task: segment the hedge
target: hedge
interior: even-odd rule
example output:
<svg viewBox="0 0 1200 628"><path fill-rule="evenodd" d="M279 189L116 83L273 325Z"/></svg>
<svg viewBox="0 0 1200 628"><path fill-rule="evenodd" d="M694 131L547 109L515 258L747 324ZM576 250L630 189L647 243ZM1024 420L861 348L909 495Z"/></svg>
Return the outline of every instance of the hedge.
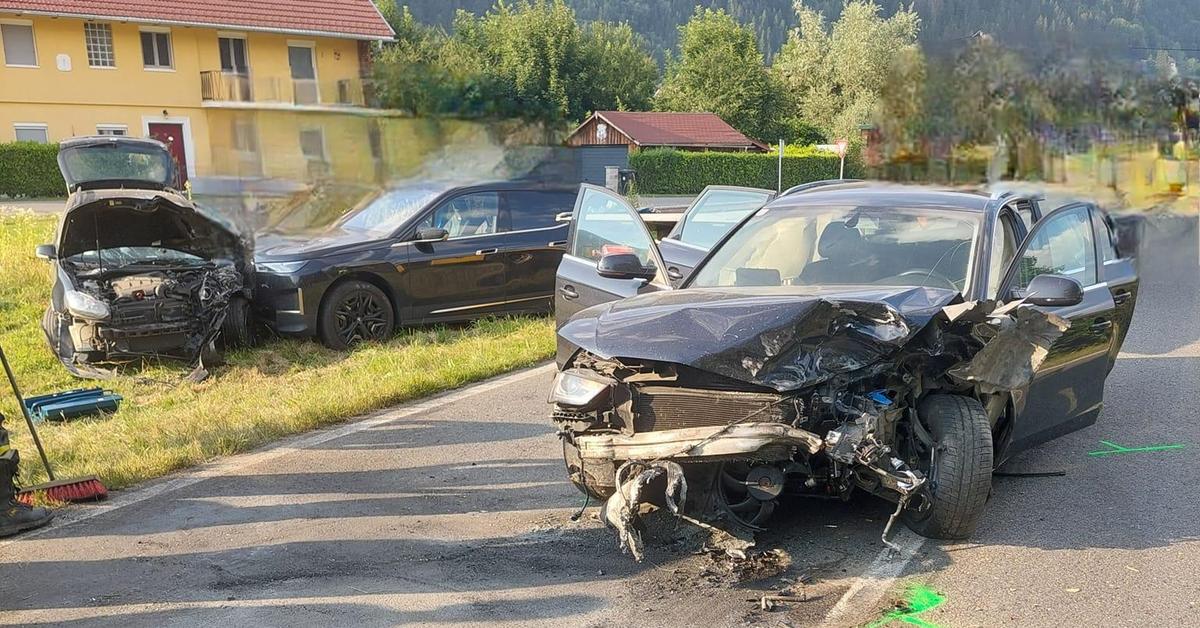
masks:
<svg viewBox="0 0 1200 628"><path fill-rule="evenodd" d="M0 196L17 197L62 197L66 192L66 184L60 173L57 161L58 148L57 144L47 144L35 142L14 142L12 143L0 143Z"/></svg>
<svg viewBox="0 0 1200 628"><path fill-rule="evenodd" d="M639 194L696 194L708 185L729 185L774 189L777 185L778 156L772 154L735 152L689 152L670 149L653 149L630 154L630 167L636 171L636 184ZM783 160L783 190L802 183L839 178L839 158L834 154L810 148L806 151L786 151ZM845 178L861 178L863 170L858 159L847 156Z"/></svg>

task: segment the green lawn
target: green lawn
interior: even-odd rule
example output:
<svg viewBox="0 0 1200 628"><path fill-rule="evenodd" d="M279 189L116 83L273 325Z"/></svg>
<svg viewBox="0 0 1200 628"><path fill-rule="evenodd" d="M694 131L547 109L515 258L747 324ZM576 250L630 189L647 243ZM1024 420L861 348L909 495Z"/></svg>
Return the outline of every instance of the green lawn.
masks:
<svg viewBox="0 0 1200 628"><path fill-rule="evenodd" d="M97 474L111 488L121 488L220 456L245 451L283 436L342 421L356 415L533 364L551 357L554 349L553 325L549 319L497 319L458 328L426 328L404 331L387 344L365 346L349 353L332 352L311 341L276 340L259 347L230 353L227 366L214 369L212 376L201 384L176 383L187 370L182 366L163 365L98 384L72 377L51 354L38 322L48 302L50 283L48 265L32 256L34 245L51 240L55 220L46 217L0 216L0 338L26 396L100 384L126 397L119 411L113 416L42 425L40 432L58 476ZM0 409L8 418L6 426L22 453L24 483L43 481L44 476L15 401L4 385L0 391Z"/></svg>

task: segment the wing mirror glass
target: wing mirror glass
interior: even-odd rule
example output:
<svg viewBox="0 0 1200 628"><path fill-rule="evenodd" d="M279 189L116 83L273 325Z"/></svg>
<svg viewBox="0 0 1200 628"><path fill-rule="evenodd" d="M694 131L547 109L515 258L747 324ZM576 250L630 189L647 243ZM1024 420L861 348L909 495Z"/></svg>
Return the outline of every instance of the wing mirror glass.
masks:
<svg viewBox="0 0 1200 628"><path fill-rule="evenodd" d="M35 257L45 260L52 260L56 258L57 254L55 245L51 244L42 244L35 247Z"/></svg>
<svg viewBox="0 0 1200 628"><path fill-rule="evenodd" d="M658 271L653 267L644 266L636 254L628 253L613 253L602 256L597 265L598 274L603 277L617 279L639 279L649 281L655 278Z"/></svg>
<svg viewBox="0 0 1200 628"><path fill-rule="evenodd" d="M418 243L431 243L443 241L449 238L448 230L440 228L423 228L416 231L413 242Z"/></svg>
<svg viewBox="0 0 1200 628"><path fill-rule="evenodd" d="M1083 301L1083 289L1080 283L1074 279L1060 275L1044 274L1035 277L1023 292L1026 302L1032 305L1050 307L1065 307L1077 305Z"/></svg>

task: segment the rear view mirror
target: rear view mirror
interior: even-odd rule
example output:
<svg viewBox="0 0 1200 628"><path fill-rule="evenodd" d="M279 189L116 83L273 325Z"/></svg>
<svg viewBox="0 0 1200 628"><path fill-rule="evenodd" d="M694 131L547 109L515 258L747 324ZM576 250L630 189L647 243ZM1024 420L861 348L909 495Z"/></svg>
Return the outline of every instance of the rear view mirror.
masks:
<svg viewBox="0 0 1200 628"><path fill-rule="evenodd" d="M52 260L56 258L56 247L52 244L42 244L35 247L35 257L46 260Z"/></svg>
<svg viewBox="0 0 1200 628"><path fill-rule="evenodd" d="M656 277L657 272L656 268L643 266L637 255L630 253L613 253L602 256L597 265L597 271L601 277L617 279L639 279L650 281Z"/></svg>
<svg viewBox="0 0 1200 628"><path fill-rule="evenodd" d="M418 243L432 243L447 240L449 235L447 230L439 228L423 228L416 231L413 242Z"/></svg>
<svg viewBox="0 0 1200 628"><path fill-rule="evenodd" d="M1026 302L1035 306L1058 307L1064 307L1077 305L1083 301L1083 289L1079 282L1071 278L1059 275L1043 274L1035 277L1024 292Z"/></svg>

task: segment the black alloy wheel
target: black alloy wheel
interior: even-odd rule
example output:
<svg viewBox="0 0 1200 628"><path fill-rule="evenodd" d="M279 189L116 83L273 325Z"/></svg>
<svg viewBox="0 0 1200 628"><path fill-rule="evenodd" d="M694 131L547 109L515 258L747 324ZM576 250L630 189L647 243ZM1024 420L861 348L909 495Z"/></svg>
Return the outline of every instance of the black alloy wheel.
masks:
<svg viewBox="0 0 1200 628"><path fill-rule="evenodd" d="M319 336L324 345L334 349L346 349L362 342L386 340L393 335L395 326L394 311L388 298L379 288L367 282L355 280L336 285L323 303L319 324Z"/></svg>

